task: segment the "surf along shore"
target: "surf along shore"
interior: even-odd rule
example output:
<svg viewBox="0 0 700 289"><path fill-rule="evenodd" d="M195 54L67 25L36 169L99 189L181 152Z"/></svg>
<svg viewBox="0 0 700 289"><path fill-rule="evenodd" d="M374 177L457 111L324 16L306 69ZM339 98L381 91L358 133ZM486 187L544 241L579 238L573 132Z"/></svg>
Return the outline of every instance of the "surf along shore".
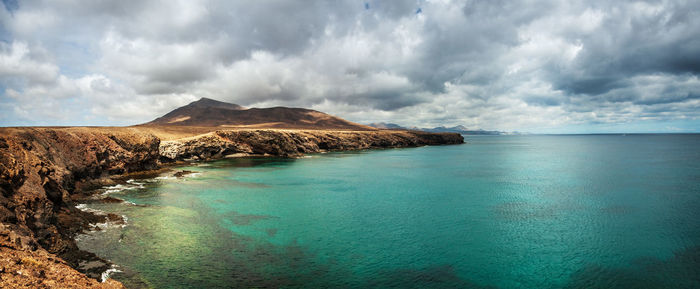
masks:
<svg viewBox="0 0 700 289"><path fill-rule="evenodd" d="M48 287L56 286L68 288L123 288L122 284L114 280L101 281L103 272L111 268L111 264L91 253L79 250L74 240L76 235L92 228L91 224L121 221L121 216L83 211L75 207L81 200L87 199L96 188L116 184L126 176L137 174L152 174L169 166L189 161L208 160L229 157L255 156L294 157L317 152L457 144L465 142L461 135L453 133L430 133L415 131L381 130L361 131L345 130L251 129L247 128L229 129L206 127L168 127L143 125L128 127L34 127L0 128L0 288Z"/></svg>

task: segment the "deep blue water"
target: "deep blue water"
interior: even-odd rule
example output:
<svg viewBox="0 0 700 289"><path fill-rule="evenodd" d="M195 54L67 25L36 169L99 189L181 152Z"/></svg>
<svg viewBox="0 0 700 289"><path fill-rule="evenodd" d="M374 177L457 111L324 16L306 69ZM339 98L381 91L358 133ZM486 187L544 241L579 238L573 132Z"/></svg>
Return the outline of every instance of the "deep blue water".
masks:
<svg viewBox="0 0 700 289"><path fill-rule="evenodd" d="M87 204L91 208L128 216L128 225L79 236L79 246L115 262L123 272L111 276L133 287L176 288L230 287L247 288L483 288L700 288L700 135L577 135L573 136L466 136L468 144L460 145L320 154L300 159L239 159L219 161L177 168L200 172L190 177L134 181L112 191L111 195L136 204Z"/></svg>

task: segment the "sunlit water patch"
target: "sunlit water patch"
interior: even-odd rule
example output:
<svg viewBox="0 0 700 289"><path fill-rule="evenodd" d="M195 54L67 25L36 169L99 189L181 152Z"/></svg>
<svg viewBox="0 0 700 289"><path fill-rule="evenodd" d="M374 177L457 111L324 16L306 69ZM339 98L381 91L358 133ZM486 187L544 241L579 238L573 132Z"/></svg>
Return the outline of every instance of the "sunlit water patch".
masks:
<svg viewBox="0 0 700 289"><path fill-rule="evenodd" d="M127 226L112 226L79 237L79 246L114 262L120 270L111 276L131 287L175 288L492 288L700 288L700 162L700 138L696 135L610 135L602 136L526 136L468 137L466 145L323 154L301 159L234 159L189 166L178 169L194 172L183 177L165 176L148 180L132 180L122 187L105 188L110 196L123 199L126 203L87 203L84 208L127 216Z"/></svg>

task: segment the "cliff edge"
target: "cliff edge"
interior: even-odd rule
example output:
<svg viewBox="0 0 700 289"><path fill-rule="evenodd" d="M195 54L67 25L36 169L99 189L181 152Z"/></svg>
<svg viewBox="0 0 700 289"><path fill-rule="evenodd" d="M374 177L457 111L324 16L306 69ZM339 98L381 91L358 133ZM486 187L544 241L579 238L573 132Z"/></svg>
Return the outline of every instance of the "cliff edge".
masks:
<svg viewBox="0 0 700 289"><path fill-rule="evenodd" d="M158 166L160 140L155 136L144 134L132 129L84 128L0 128L0 258L4 260L0 266L0 287L50 287L57 284L52 276L65 276L63 287L103 287L111 283L100 283L95 280L109 265L93 254L80 251L73 239L77 233L86 228L90 223L103 222L110 216L101 216L83 212L75 208L72 203L77 194L89 187L91 181L105 176L152 169ZM83 274L78 273L75 269L79 269Z"/></svg>
<svg viewBox="0 0 700 289"><path fill-rule="evenodd" d="M456 134L442 134L426 133L415 131L348 131L302 130L220 130L210 133L188 138L161 142L160 149L161 161L166 162L181 160L198 160L224 157L234 155L239 156L254 155L290 157L297 157L308 153L312 153L380 148L414 147L428 145L459 144L463 143L463 136Z"/></svg>

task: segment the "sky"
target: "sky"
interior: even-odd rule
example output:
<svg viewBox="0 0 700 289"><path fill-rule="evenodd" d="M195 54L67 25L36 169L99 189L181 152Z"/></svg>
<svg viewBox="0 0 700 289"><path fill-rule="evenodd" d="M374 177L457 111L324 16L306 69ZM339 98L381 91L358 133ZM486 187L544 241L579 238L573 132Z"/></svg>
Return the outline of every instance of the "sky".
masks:
<svg viewBox="0 0 700 289"><path fill-rule="evenodd" d="M129 125L146 122L204 96L249 107L286 106L312 108L360 123L383 122L422 127L463 125L467 128L542 133L653 132L700 132L700 1L549 0L419 1L280 1L192 1L81 1L63 0L41 1L3 0L0 9L0 126L65 125Z"/></svg>

